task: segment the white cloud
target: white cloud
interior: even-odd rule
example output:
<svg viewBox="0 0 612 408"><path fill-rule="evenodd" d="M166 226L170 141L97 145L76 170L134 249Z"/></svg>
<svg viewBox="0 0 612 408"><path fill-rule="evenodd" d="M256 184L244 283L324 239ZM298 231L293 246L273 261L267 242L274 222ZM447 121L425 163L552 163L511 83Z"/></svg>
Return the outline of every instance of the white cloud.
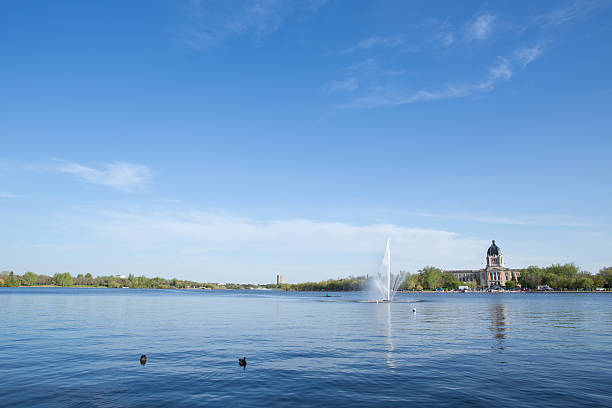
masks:
<svg viewBox="0 0 612 408"><path fill-rule="evenodd" d="M20 197L18 195L6 192L0 192L0 199L9 199L16 198Z"/></svg>
<svg viewBox="0 0 612 408"><path fill-rule="evenodd" d="M449 269L468 269L481 267L490 238L499 238L508 250L506 262L517 267L533 264L574 261L594 272L608 262L601 257L611 245L610 234L601 231L577 230L561 234L546 256L538 249L548 236L536 228L518 240L503 237L505 229L496 227L487 228L486 239L472 238L448 230L413 228L409 226L385 223L355 224L307 219L258 220L202 211L166 211L162 213L137 212L72 213L51 217L60 235L49 237L51 244L37 240L23 248L36 247L36 257L28 260L28 267L40 273L53 273L58 270L70 271L74 274L90 272L94 274L129 273L217 282L242 282L265 283L273 281L276 273L284 273L290 283L375 273L379 267L387 236L391 238L392 271L407 270L413 273L427 264ZM419 215L476 222L525 226L582 226L582 220L556 215L509 217L492 214L433 214L423 213ZM8 260L7 265L26 256L21 245L9 254L16 260ZM583 248L576 249L576 235L583 241Z"/></svg>
<svg viewBox="0 0 612 408"><path fill-rule="evenodd" d="M123 162L113 162L105 165L101 170L88 167L75 163L68 163L58 168L60 172L72 174L86 181L111 187L123 190L128 190L135 187L140 187L150 180L151 174L150 170L147 166L139 165Z"/></svg>
<svg viewBox="0 0 612 408"><path fill-rule="evenodd" d="M467 25L466 30L466 35L468 39L483 40L489 37L493 30L493 23L495 19L495 16L489 13L484 13L479 15L471 22Z"/></svg>
<svg viewBox="0 0 612 408"><path fill-rule="evenodd" d="M179 35L186 44L198 49L204 49L217 44L230 37L248 33L258 42L264 37L276 31L288 17L298 12L314 12L327 2L323 0L315 0L308 2L270 0L241 0L229 2L220 2L210 7L204 0L191 0L188 12L191 18L191 23Z"/></svg>
<svg viewBox="0 0 612 408"><path fill-rule="evenodd" d="M538 44L531 46L519 46L505 58L499 58L498 63L490 67L487 74L479 80L471 79L461 80L450 83L440 83L437 87L421 88L417 86L410 88L397 83L390 85L381 78L387 72L406 72L395 69L380 70L372 57L344 69L345 76L353 78L359 82L359 91L352 94L347 102L335 105L342 109L360 109L384 106L395 106L427 101L462 98L489 92L497 87L501 82L510 80L514 73L524 68L542 55L547 39L541 39ZM544 32L548 28L556 28L610 5L610 0L576 0L567 2L548 13L533 18L526 24L538 26L539 31ZM498 20L497 16L489 12L482 12L473 17L464 27L464 38L468 40L486 40L496 31L508 31L513 26ZM433 19L421 26L428 27L435 26L435 30L429 38L446 46L456 43L456 32L448 21ZM349 49L349 51L366 50L379 46L393 47L403 43L402 38L409 38L405 33L389 38L377 36L368 37ZM355 92L358 87L350 85L357 83L336 81L331 85L335 89L349 89Z"/></svg>
<svg viewBox="0 0 612 408"><path fill-rule="evenodd" d="M534 19L535 22L549 28L554 28L564 25L589 14L599 9L610 5L609 0L573 0L564 3L548 13L537 16Z"/></svg>
<svg viewBox="0 0 612 408"><path fill-rule="evenodd" d="M518 49L514 51L513 55L515 59L519 61L524 67L536 59L542 52L542 48L538 45L532 47L523 47Z"/></svg>
<svg viewBox="0 0 612 408"><path fill-rule="evenodd" d="M454 220L457 221L472 221L480 223L492 224L513 225L535 226L542 227L598 227L599 225L593 220L586 220L572 216L545 214L524 216L522 217L508 217L497 215L475 214L448 214L424 212L413 212L406 214L423 217Z"/></svg>
<svg viewBox="0 0 612 408"><path fill-rule="evenodd" d="M373 71L376 67L376 61L372 58L368 58L368 59L352 64L342 70L348 74L357 73L363 73Z"/></svg>
<svg viewBox="0 0 612 408"><path fill-rule="evenodd" d="M347 49L346 52L349 53L360 50L365 50L373 48L378 46L388 48L394 48L398 46L403 44L403 39L399 37L388 37L372 36L361 41L355 45Z"/></svg>
<svg viewBox="0 0 612 408"><path fill-rule="evenodd" d="M427 27L431 26L433 30L432 35L433 40L438 42L447 47L451 46L455 41L455 36L453 26L449 23L448 19L441 21L437 19L432 19L430 23L423 26Z"/></svg>
<svg viewBox="0 0 612 408"><path fill-rule="evenodd" d="M328 89L330 92L345 91L352 91L358 88L359 81L355 78L351 77L343 80L332 81Z"/></svg>
<svg viewBox="0 0 612 408"><path fill-rule="evenodd" d="M454 35L451 31L442 31L438 33L437 38L443 45L447 46L447 47L452 45L453 44L455 40Z"/></svg>
<svg viewBox="0 0 612 408"><path fill-rule="evenodd" d="M369 92L354 99L348 103L341 105L341 108L348 109L357 109L372 108L386 106L394 106L408 104L425 101L430 101L444 99L450 99L463 97L469 94L469 87L461 86L449 86L439 90L415 90L399 89L395 87L378 87L372 88Z"/></svg>
<svg viewBox="0 0 612 408"><path fill-rule="evenodd" d="M492 79L503 79L507 80L511 78L512 74L512 69L509 61L505 59L501 59L499 63L489 69L490 74Z"/></svg>
<svg viewBox="0 0 612 408"><path fill-rule="evenodd" d="M395 87L373 87L366 93L358 96L349 102L341 105L340 108L349 110L356 109L372 108L386 106L395 106L419 102L468 97L468 96L493 90L500 80L509 80L512 75L512 66L508 60L501 58L499 63L489 68L489 73L482 81L470 83L448 84L441 88L434 90L417 89L419 90L402 89Z"/></svg>
<svg viewBox="0 0 612 408"><path fill-rule="evenodd" d="M392 238L393 270L414 270L431 263L446 267L459 267L478 266L487 241L470 239L448 231L413 228L389 224L354 225L340 222L328 222L304 219L257 221L239 217L199 212L139 215L128 213L105 213L103 218L90 223L88 227L105 242L109 242L130 253L132 260L148 254L163 257L159 262L184 265L187 271L207 271L206 275L201 274L198 279L269 282L274 273L286 273L292 281L316 280L348 275L373 274L378 266L387 236Z"/></svg>

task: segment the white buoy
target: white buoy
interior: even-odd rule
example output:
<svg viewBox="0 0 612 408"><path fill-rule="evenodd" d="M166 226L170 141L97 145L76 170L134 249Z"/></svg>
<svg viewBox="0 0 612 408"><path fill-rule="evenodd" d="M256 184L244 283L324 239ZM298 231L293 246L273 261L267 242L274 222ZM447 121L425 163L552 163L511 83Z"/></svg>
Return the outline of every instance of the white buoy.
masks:
<svg viewBox="0 0 612 408"><path fill-rule="evenodd" d="M413 313L416 313L416 308L414 308L412 309Z"/></svg>

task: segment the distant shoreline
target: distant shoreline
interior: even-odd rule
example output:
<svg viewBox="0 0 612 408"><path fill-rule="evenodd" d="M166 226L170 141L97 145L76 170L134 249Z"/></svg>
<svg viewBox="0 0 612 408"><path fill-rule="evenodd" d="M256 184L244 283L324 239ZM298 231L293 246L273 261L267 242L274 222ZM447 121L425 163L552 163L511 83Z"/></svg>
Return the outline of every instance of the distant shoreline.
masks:
<svg viewBox="0 0 612 408"><path fill-rule="evenodd" d="M149 290L177 290L200 291L252 291L265 292L269 291L290 292L312 292L323 293L327 292L334 293L346 292L348 293L365 292L363 291L348 291L326 290L299 291L297 290L285 290L281 288L259 289L239 289L217 288L212 289L206 288L135 288L129 287L111 288L104 286L76 285L69 286L47 285L34 285L32 286L12 286L12 288L50 288L73 289L126 289ZM459 291L445 291L424 290L420 291L397 291L397 293L408 294L429 294L433 293L440 294L452 294L465 293L472 294L495 293L507 293L534 294L532 293L549 294L578 293L605 293L612 294L612 290L599 291L593 290L540 291L535 290L519 291L502 291L492 292L484 290L480 291L477 290L465 292Z"/></svg>

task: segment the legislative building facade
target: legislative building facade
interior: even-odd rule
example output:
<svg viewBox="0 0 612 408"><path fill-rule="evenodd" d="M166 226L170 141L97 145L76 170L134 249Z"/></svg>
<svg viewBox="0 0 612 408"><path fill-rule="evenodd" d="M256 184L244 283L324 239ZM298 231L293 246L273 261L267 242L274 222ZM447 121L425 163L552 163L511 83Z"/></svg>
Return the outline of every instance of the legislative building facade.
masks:
<svg viewBox="0 0 612 408"><path fill-rule="evenodd" d="M489 288L493 286L505 286L505 282L512 280L516 282L520 276L522 270L516 269L512 269L505 267L500 249L493 239L491 246L488 248L486 256L486 268L478 270L448 270L446 271L454 274L459 281L466 282L475 281L481 287Z"/></svg>

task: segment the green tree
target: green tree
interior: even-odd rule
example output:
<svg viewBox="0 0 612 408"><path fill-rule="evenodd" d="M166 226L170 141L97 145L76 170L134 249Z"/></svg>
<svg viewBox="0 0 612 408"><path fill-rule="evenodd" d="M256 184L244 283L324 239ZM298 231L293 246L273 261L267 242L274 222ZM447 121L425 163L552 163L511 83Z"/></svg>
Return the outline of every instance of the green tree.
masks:
<svg viewBox="0 0 612 408"><path fill-rule="evenodd" d="M520 283L522 287L527 288L533 289L542 284L542 279L543 271L539 267L535 266L529 266L529 267L521 271L521 275L519 279L519 283Z"/></svg>
<svg viewBox="0 0 612 408"><path fill-rule="evenodd" d="M410 276L408 280L408 289L413 290L418 290L416 286L420 286L422 291L422 274L418 273Z"/></svg>
<svg viewBox="0 0 612 408"><path fill-rule="evenodd" d="M594 276L585 271L580 271L579 267L572 263L562 265L560 264L554 264L550 266L542 268L535 266L531 266L523 270L519 279L519 282L523 287L533 289L540 285L548 285L554 288L561 289L571 289L592 288L596 283L600 281L600 275Z"/></svg>
<svg viewBox="0 0 612 408"><path fill-rule="evenodd" d="M29 286L36 284L38 277L38 275L32 272L28 271L22 277L22 281L24 285Z"/></svg>
<svg viewBox="0 0 612 408"><path fill-rule="evenodd" d="M65 273L56 273L53 277L53 281L54 285L59 286L72 286L73 284L73 279L69 272L68 274L67 272Z"/></svg>
<svg viewBox="0 0 612 408"><path fill-rule="evenodd" d="M19 281L18 278L16 278L13 271L8 272L8 276L6 280L5 278L5 286L10 287L18 286L19 285Z"/></svg>
<svg viewBox="0 0 612 408"><path fill-rule="evenodd" d="M419 272L423 275L422 279L424 287L428 289L434 289L438 288L441 282L442 275L442 271L438 268L431 266L426 266Z"/></svg>
<svg viewBox="0 0 612 408"><path fill-rule="evenodd" d="M612 267L607 267L600 270L599 275L601 278L603 282L603 286L607 287L608 288L612 288Z"/></svg>
<svg viewBox="0 0 612 408"><path fill-rule="evenodd" d="M52 278L52 277L45 275L41 274L40 276L39 274L36 283L38 285L50 285L53 283Z"/></svg>
<svg viewBox="0 0 612 408"><path fill-rule="evenodd" d="M592 289L593 287L593 280L590 274L582 273L576 277L576 288L579 289Z"/></svg>
<svg viewBox="0 0 612 408"><path fill-rule="evenodd" d="M413 289L411 286L412 279L412 275L408 272L405 272L405 274L403 282L400 284L399 289L400 290L404 290Z"/></svg>
<svg viewBox="0 0 612 408"><path fill-rule="evenodd" d="M516 285L515 281L511 280L507 281L506 280L505 287L509 289L513 289L517 286Z"/></svg>
<svg viewBox="0 0 612 408"><path fill-rule="evenodd" d="M446 289L455 289L463 283L457 279L455 275L449 272L443 272L442 275L442 287Z"/></svg>
<svg viewBox="0 0 612 408"><path fill-rule="evenodd" d="M115 277L110 277L107 281L106 286L110 288L119 288L121 285L117 282Z"/></svg>

